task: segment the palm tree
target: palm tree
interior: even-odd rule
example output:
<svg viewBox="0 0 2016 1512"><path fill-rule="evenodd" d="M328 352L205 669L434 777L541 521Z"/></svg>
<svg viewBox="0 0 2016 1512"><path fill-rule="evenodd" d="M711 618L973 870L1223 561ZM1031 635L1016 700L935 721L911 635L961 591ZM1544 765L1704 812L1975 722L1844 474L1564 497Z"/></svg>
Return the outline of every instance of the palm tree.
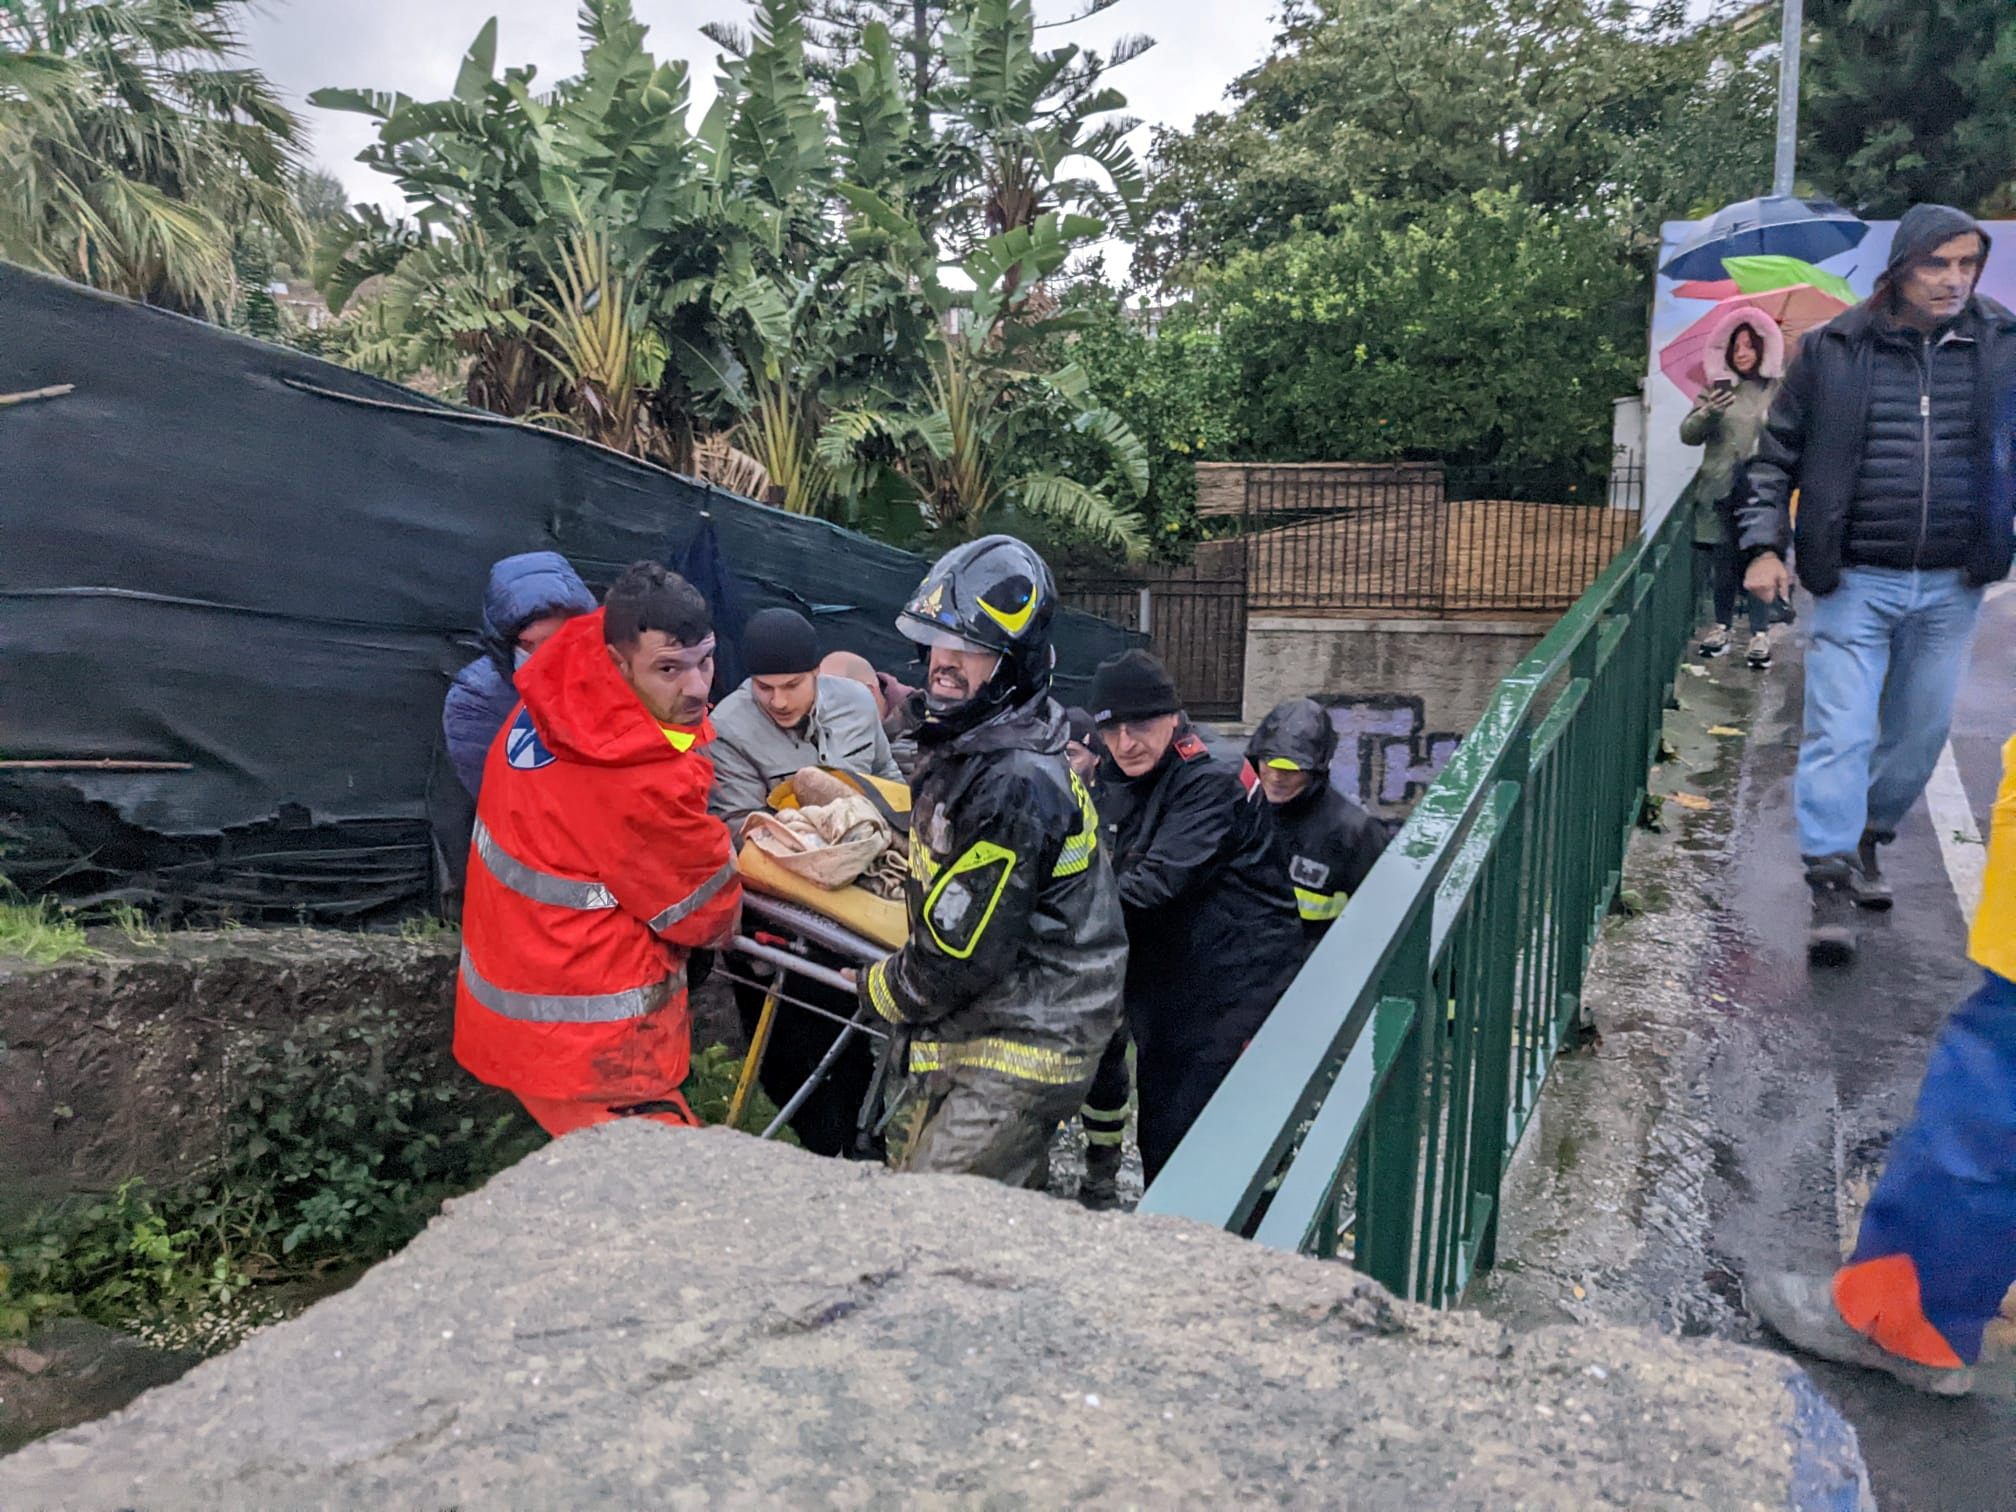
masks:
<svg viewBox="0 0 2016 1512"><path fill-rule="evenodd" d="M192 314L219 315L232 304L234 236L247 221L261 221L295 245L301 237L292 194L300 127L260 73L245 66L237 22L244 0L12 0L0 11L0 255L92 285Z"/></svg>

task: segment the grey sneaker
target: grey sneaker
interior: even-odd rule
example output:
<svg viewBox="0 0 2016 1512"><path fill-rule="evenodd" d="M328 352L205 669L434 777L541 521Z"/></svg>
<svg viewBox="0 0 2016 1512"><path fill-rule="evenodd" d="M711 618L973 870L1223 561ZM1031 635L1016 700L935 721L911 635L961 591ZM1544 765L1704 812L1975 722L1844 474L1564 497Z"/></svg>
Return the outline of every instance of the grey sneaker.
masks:
<svg viewBox="0 0 2016 1512"><path fill-rule="evenodd" d="M1881 871L1878 847L1895 839L1894 835L1875 831L1865 831L1858 846L1856 876L1851 880L1850 891L1856 904L1865 909L1887 911L1894 906L1894 893Z"/></svg>
<svg viewBox="0 0 2016 1512"><path fill-rule="evenodd" d="M1752 669L1761 670L1768 668L1772 662L1772 644L1768 631L1755 633L1749 641L1746 656L1747 665Z"/></svg>
<svg viewBox="0 0 2016 1512"><path fill-rule="evenodd" d="M1730 627L1718 624L1699 642L1698 654L1705 659L1719 658L1728 652L1730 641Z"/></svg>
<svg viewBox="0 0 2016 1512"><path fill-rule="evenodd" d="M1853 886L1859 879L1859 870L1854 856L1806 857L1806 880L1812 894L1812 917L1807 949L1810 965L1825 968L1845 967L1853 962L1859 943L1853 920Z"/></svg>
<svg viewBox="0 0 2016 1512"><path fill-rule="evenodd" d="M1851 1328L1841 1317L1833 1301L1831 1278L1776 1271L1745 1282L1747 1299L1760 1320L1795 1349L1825 1361L1885 1372L1918 1391L1941 1396L1962 1396L1973 1388L1972 1370L1926 1366L1892 1353Z"/></svg>

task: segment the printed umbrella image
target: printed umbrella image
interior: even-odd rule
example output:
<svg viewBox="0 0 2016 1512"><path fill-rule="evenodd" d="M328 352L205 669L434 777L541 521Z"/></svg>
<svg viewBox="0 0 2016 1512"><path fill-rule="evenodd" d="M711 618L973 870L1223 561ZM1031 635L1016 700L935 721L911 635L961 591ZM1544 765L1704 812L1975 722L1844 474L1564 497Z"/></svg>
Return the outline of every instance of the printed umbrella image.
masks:
<svg viewBox="0 0 2016 1512"><path fill-rule="evenodd" d="M1850 306L1837 295L1805 284L1760 293L1739 295L1722 300L1667 345L1660 353L1660 370L1691 400L1696 400L1713 377L1723 370L1726 345L1746 316L1773 324L1782 334L1781 349L1809 329L1826 322Z"/></svg>
<svg viewBox="0 0 2016 1512"><path fill-rule="evenodd" d="M1762 255L1785 256L1816 264L1857 246L1867 233L1868 226L1851 212L1830 201L1774 196L1734 203L1717 212L1699 234L1659 269L1664 276L1677 280L1715 280L1725 277L1724 258Z"/></svg>

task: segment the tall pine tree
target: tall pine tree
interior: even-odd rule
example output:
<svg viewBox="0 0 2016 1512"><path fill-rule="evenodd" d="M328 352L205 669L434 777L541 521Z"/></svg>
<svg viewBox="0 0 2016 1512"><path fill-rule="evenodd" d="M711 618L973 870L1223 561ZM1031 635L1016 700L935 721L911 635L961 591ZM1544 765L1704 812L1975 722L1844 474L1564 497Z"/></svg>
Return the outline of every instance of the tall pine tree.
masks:
<svg viewBox="0 0 2016 1512"><path fill-rule="evenodd" d="M2016 4L2009 0L1809 0L1808 14L1814 28L1802 90L1802 178L1871 217L1891 218L1915 202L1939 200L1985 215L2016 210Z"/></svg>

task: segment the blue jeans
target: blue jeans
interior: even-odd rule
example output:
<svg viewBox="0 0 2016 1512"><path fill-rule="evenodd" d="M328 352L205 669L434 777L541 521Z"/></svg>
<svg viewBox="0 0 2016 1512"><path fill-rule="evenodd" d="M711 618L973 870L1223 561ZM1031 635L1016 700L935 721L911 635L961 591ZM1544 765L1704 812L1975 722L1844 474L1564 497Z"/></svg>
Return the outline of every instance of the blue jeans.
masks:
<svg viewBox="0 0 2016 1512"><path fill-rule="evenodd" d="M1796 811L1802 856L1815 857L1854 852L1864 831L1894 832L1929 780L1947 740L1956 693L1967 663L1983 592L1966 584L1961 570L1917 571L1856 566L1844 569L1838 589L1815 601L1806 664L1804 734L1795 783Z"/></svg>

